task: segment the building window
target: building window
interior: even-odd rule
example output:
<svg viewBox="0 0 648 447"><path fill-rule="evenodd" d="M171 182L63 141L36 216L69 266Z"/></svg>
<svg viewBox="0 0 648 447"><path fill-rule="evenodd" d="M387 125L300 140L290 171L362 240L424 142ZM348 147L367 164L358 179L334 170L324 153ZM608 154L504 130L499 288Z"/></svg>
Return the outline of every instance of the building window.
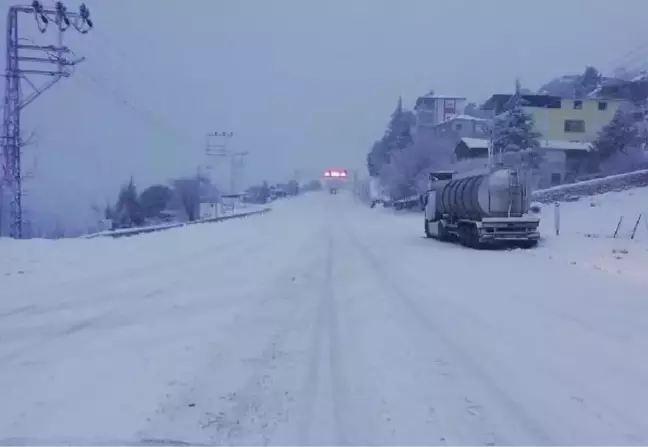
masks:
<svg viewBox="0 0 648 447"><path fill-rule="evenodd" d="M451 114L451 115L456 113L456 104L455 100L445 100L444 103L443 110L445 114Z"/></svg>
<svg viewBox="0 0 648 447"><path fill-rule="evenodd" d="M605 102L601 101L602 102L598 102L598 109L599 111L603 111L607 110L608 104L609 103Z"/></svg>
<svg viewBox="0 0 648 447"><path fill-rule="evenodd" d="M561 177L560 173L552 173L551 176L551 184L552 186L556 186L561 184Z"/></svg>
<svg viewBox="0 0 648 447"><path fill-rule="evenodd" d="M455 130L458 132L462 130L462 125L461 123L457 123L455 126Z"/></svg>
<svg viewBox="0 0 648 447"><path fill-rule="evenodd" d="M564 132L571 133L584 133L585 131L585 121L581 120L565 120L564 123Z"/></svg>
<svg viewBox="0 0 648 447"><path fill-rule="evenodd" d="M578 110L582 109L583 106L583 102L580 100L576 100L575 102L574 100L573 108Z"/></svg>

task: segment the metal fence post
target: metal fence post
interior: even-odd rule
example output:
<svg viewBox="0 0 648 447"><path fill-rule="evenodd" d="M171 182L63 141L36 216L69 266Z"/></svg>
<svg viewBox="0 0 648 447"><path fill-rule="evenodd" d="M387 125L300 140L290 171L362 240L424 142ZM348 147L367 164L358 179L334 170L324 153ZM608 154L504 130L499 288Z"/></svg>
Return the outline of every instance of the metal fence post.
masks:
<svg viewBox="0 0 648 447"><path fill-rule="evenodd" d="M554 207L554 220L555 230L556 236L559 236L560 232L560 204L559 202L555 202Z"/></svg>
<svg viewBox="0 0 648 447"><path fill-rule="evenodd" d="M614 233L613 238L616 238L622 223L624 218L622 215L619 220Z"/></svg>
<svg viewBox="0 0 648 447"><path fill-rule="evenodd" d="M642 218L642 214L640 213L635 224L631 235L631 237L632 241L635 237L636 232L640 222Z"/></svg>

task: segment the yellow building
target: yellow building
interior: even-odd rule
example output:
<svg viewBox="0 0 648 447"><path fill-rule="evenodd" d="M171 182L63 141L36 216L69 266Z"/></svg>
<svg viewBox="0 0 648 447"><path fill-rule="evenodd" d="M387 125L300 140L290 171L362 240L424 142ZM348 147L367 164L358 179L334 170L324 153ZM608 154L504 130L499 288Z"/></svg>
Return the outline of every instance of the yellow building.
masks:
<svg viewBox="0 0 648 447"><path fill-rule="evenodd" d="M614 99L585 98L579 99L567 99L554 96L542 95L522 95L525 111L533 117L535 130L542 134L542 139L558 141L577 142L590 142L596 139L601 129L610 122L623 101ZM484 104L483 109L492 111L495 116L505 111L506 105L512 95L506 95L499 94L493 96Z"/></svg>

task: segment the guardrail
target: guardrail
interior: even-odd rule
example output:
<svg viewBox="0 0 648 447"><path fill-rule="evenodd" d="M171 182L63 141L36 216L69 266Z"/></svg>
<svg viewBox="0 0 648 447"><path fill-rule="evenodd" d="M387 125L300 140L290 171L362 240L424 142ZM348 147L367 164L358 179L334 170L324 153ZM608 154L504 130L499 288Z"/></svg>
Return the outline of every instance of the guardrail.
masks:
<svg viewBox="0 0 648 447"><path fill-rule="evenodd" d="M100 237L111 237L115 238L132 236L154 232L198 224L218 222L234 219L263 214L264 214L272 210L269 207L261 209L211 218L197 220L195 221L143 227L109 230L82 236L82 238L89 239Z"/></svg>
<svg viewBox="0 0 648 447"><path fill-rule="evenodd" d="M566 201L574 201L586 196L596 195L614 191L622 191L633 188L648 186L648 170L639 170L637 171L569 184L561 185L547 189L534 191L532 197L534 201L542 203L548 203Z"/></svg>
<svg viewBox="0 0 648 447"><path fill-rule="evenodd" d="M402 210L413 210L422 211L422 203L420 195L415 195L407 198L394 201L390 204L394 209L399 211Z"/></svg>

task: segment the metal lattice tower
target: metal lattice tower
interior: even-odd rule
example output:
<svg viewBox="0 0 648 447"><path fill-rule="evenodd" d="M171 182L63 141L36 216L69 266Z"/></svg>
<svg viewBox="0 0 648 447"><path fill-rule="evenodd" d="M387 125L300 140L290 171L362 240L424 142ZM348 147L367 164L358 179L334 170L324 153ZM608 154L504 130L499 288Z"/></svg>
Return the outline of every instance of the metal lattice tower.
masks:
<svg viewBox="0 0 648 447"><path fill-rule="evenodd" d="M14 238L23 238L21 150L24 144L21 135L21 113L23 109L60 80L71 75L74 67L85 59L71 59L72 51L63 44L63 34L71 28L85 35L93 26L88 8L82 3L78 12L69 12L63 2L57 1L54 8L45 8L40 1L34 0L30 6L11 6L7 15L5 88L2 137L1 143L3 164L2 177L2 186L9 191L9 235ZM42 35L46 34L51 24L55 27L58 35L57 44L39 45L19 35L19 17L32 14ZM39 76L50 78L43 84L39 86L31 79ZM32 90L28 95L23 96L22 85L24 81ZM4 218L5 210L0 208L0 216ZM0 236L4 226L0 222ZM0 205L5 205L1 200Z"/></svg>
<svg viewBox="0 0 648 447"><path fill-rule="evenodd" d="M205 166L210 180L214 185L218 186L223 193L228 192L232 194L238 192L237 190L241 185L245 167L245 158L249 152L241 151L231 151L228 146L231 139L235 134L232 132L214 132L206 135L206 140L205 153L206 159ZM218 161L229 159L229 187L224 183L223 178L219 179L215 171L218 166L222 166Z"/></svg>
<svg viewBox="0 0 648 447"><path fill-rule="evenodd" d="M205 152L205 167L210 175L214 175L214 171L219 164L218 160L227 157L229 153L228 148L228 144L233 136L233 132L214 132L206 135ZM211 177L210 180L214 180Z"/></svg>
<svg viewBox="0 0 648 447"><path fill-rule="evenodd" d="M218 167L221 166L221 161L225 159L229 156L229 151L228 146L230 141L233 136L233 132L224 131L222 132L214 132L206 135L205 154L205 166L209 180L213 186L215 186L222 190L223 190L224 186L219 178L217 171Z"/></svg>

